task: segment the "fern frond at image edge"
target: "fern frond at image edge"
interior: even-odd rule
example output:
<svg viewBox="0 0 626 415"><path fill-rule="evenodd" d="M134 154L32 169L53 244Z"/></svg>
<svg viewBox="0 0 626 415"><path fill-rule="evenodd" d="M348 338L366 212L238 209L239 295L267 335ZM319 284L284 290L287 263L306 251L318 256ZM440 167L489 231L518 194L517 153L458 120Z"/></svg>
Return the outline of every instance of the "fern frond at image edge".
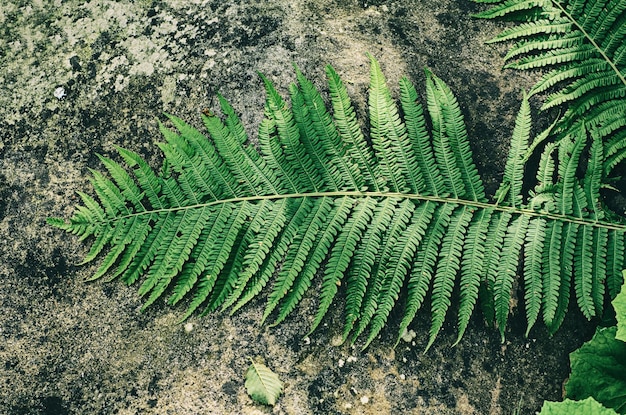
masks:
<svg viewBox="0 0 626 415"><path fill-rule="evenodd" d="M531 89L530 95L547 94L542 110L557 108L563 110L554 132L556 136L575 135L579 129L585 128L603 143L602 174L607 178L621 175L614 170L626 157L626 0L471 0L476 3L486 3L489 8L475 15L479 18L509 20L514 22L488 43L508 42L512 44L504 60L508 69L541 71L540 78Z"/></svg>

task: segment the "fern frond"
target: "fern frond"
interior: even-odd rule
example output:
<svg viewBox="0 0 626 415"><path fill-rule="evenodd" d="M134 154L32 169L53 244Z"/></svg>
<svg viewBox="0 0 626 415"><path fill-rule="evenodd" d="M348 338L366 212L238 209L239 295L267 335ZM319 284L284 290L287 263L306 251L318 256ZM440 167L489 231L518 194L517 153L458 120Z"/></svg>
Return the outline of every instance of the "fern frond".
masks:
<svg viewBox="0 0 626 415"><path fill-rule="evenodd" d="M400 200L395 198L388 198L374 216L369 228L364 235L364 239L368 242L361 245L357 250L355 254L356 265L355 269L358 273L355 280L366 288L360 305L358 324L353 333L353 340L361 334L369 324L378 304L376 302L382 283L381 279L376 277L378 269L378 263L388 259L383 256L383 251L388 248L389 235L394 235L404 223L407 207L405 203L399 206ZM362 257L362 264L358 259ZM397 215L398 211L402 214Z"/></svg>
<svg viewBox="0 0 626 415"><path fill-rule="evenodd" d="M596 300L592 295L594 270L591 268L594 264L593 257L593 243L594 237L592 228L583 225L579 230L578 235L578 239L575 246L574 259L574 268L575 282L574 287L579 308L585 317L589 319L595 316L596 311L595 302L598 300L596 292ZM596 279L600 281L604 279L601 272L597 269ZM600 244L600 249L595 252L602 253L602 248Z"/></svg>
<svg viewBox="0 0 626 415"><path fill-rule="evenodd" d="M253 285L251 281L261 268L280 232L284 229L287 218L287 200L283 200L278 203L272 204L262 218L263 221L254 235L246 250L242 260L241 269L236 272L237 275L232 275L233 285L232 291L228 294L228 298L224 300L222 307L222 311L231 306L240 299L245 290L249 285Z"/></svg>
<svg viewBox="0 0 626 415"><path fill-rule="evenodd" d="M561 257L562 233L563 223L552 220L546 230L546 235L542 258L543 288L542 304L543 308L543 320L548 326L554 319L558 303L559 291L562 285L561 276L561 269L560 265Z"/></svg>
<svg viewBox="0 0 626 415"><path fill-rule="evenodd" d="M275 126L277 134L274 138L277 143L265 147L273 154L270 160L271 166L278 169L282 176L288 176L295 192L317 190L321 180L320 174L315 168L300 139L300 130L294 119L293 113L268 79L261 74L267 95L266 108L266 114Z"/></svg>
<svg viewBox="0 0 626 415"><path fill-rule="evenodd" d="M303 221L309 213L313 205L313 201L309 199L287 199L287 208L285 213L288 218L288 222L278 234L277 240L269 246L270 252L261 265L259 269L247 285L231 311L233 313L243 306L260 293L273 275L279 263L284 257L290 245L294 240Z"/></svg>
<svg viewBox="0 0 626 415"><path fill-rule="evenodd" d="M514 42L504 61L510 62L506 67L520 69L549 69L530 91L530 95L552 90L544 104L543 109L558 107L566 109L559 121L557 132L562 136L576 133L582 121L605 146L604 172L608 176L626 156L626 152L621 152L613 158L609 153L614 154L609 148L624 148L626 144L626 123L623 118L626 108L626 48L626 1L588 0L573 1L559 0L532 2L525 0L503 0L492 3L492 8L478 15L485 18L514 17L523 21L518 25L507 29L495 38L493 42ZM537 21L537 12L549 17Z"/></svg>
<svg viewBox="0 0 626 415"><path fill-rule="evenodd" d="M600 315L604 309L604 305L606 288L606 280L608 275L607 270L607 256L606 251L608 244L608 231L605 229L597 229L593 232L592 249L592 259L593 261L591 265L592 272L591 287L591 294L595 310L594 315Z"/></svg>
<svg viewBox="0 0 626 415"><path fill-rule="evenodd" d="M302 298L305 292L310 286L312 280L319 268L322 261L326 258L332 243L336 236L343 227L351 210L355 201L347 197L335 201L336 205L331 212L330 218L324 231L319 233L318 237L314 244L315 249L309 256L302 271L297 276L294 286L287 295L276 320L272 325L280 323L296 306ZM336 288L340 283L339 279L328 278L323 283L321 293L321 300L330 305L335 293L331 291ZM336 273L332 275L340 278L341 274Z"/></svg>
<svg viewBox="0 0 626 415"><path fill-rule="evenodd" d="M606 284L611 298L614 298L618 294L623 283L623 275L621 271L624 267L624 257L623 253L625 247L624 234L617 231L609 230L608 241L607 268L607 279Z"/></svg>
<svg viewBox="0 0 626 415"><path fill-rule="evenodd" d="M322 163L327 165L331 175L339 181L337 188L342 189L346 188L359 189L364 185L362 177L359 173L358 165L348 158L344 146L341 142L338 130L333 121L320 94L311 81L310 81L296 68L296 73L300 90L312 122L313 130L311 133L316 136L316 140L324 151Z"/></svg>
<svg viewBox="0 0 626 415"><path fill-rule="evenodd" d="M252 245L260 238L264 239L267 235L263 226L266 219L272 216L272 210L277 209L281 210L281 204L272 204L265 200L261 200L255 207L255 209L250 211L246 223L242 228L236 241L236 246L231 253L228 261L216 283L210 298L208 305L205 309L205 313L214 311L228 299L235 289L246 260L246 254L256 252L256 247Z"/></svg>
<svg viewBox="0 0 626 415"><path fill-rule="evenodd" d="M451 195L455 198L462 198L465 192L463 177L456 160L457 154L453 153L451 146L450 138L446 130L445 120L441 101L442 97L429 71L426 71L427 79L426 85L427 101L428 110L432 126L433 146L437 165L443 176L445 185L446 193ZM455 125L452 130L456 129Z"/></svg>
<svg viewBox="0 0 626 415"><path fill-rule="evenodd" d="M393 293L402 285L402 279L389 279L388 268L396 266L398 259L394 257L394 253L400 241L412 218L414 218L415 205L406 199L399 205L394 213L392 221L384 237L379 256L380 260L370 277L371 296L367 291L365 300L374 300L363 304L360 323L356 335L361 331L361 327L367 327L366 323L370 325L369 334L364 346L365 347L373 340L383 327L390 312L399 296Z"/></svg>
<svg viewBox="0 0 626 415"><path fill-rule="evenodd" d="M139 295L151 293L149 297L142 307L144 309L158 299L169 286L173 279L178 275L189 258L191 251L196 245L201 232L205 227L211 216L213 216L210 208L204 208L185 212L181 221L171 234L173 236L171 240L165 239L164 244L169 248L166 252L160 251L161 255L157 254L157 260L151 269L148 270L146 279L139 291Z"/></svg>
<svg viewBox="0 0 626 415"><path fill-rule="evenodd" d="M248 137L240 120L232 107L223 96L218 95L219 100L222 111L226 117L225 122L221 122L215 115L202 115L203 122L209 133L213 131L217 134L231 134L232 138L224 140L228 143L220 152L223 156L229 167L236 175L239 181L247 184L250 193L263 194L277 194L280 190L280 185L274 173L267 165L265 161L248 141ZM213 140L217 143L222 140Z"/></svg>
<svg viewBox="0 0 626 415"><path fill-rule="evenodd" d="M485 247L485 253L484 264L486 267L483 275L482 286L483 297L487 297L482 299L482 304L483 308L488 307L488 309L483 309L483 313L488 317L489 321L496 321L495 285L500 270L502 251L507 230L513 217L509 212L497 212L491 216Z"/></svg>
<svg viewBox="0 0 626 415"><path fill-rule="evenodd" d="M501 17L522 11L534 10L538 8L549 4L549 0L508 0L504 1L482 0L473 0L478 3L486 3L490 4L495 3L500 3L488 10L474 15L474 17L492 19L492 18Z"/></svg>
<svg viewBox="0 0 626 415"><path fill-rule="evenodd" d="M574 250L580 225L573 223L566 223L563 227L561 235L562 241L560 256L560 283L554 315L547 323L548 328L551 333L555 333L562 323L569 306L572 276L574 269Z"/></svg>
<svg viewBox="0 0 626 415"><path fill-rule="evenodd" d="M339 234L330 255L324 275L322 287L322 297L311 329L311 333L319 325L327 312L336 293L339 282L353 260L354 265L362 263L357 261L358 256L354 256L359 242L362 238L366 228L375 212L379 213L377 201L373 198L367 198L357 201L351 216ZM347 276L347 286L351 288L346 293L345 319L343 341L347 338L355 321L358 320L362 300L367 284L367 279L364 274L349 272ZM359 255L363 257L363 251L359 251Z"/></svg>
<svg viewBox="0 0 626 415"><path fill-rule="evenodd" d="M368 338L368 342L372 340L380 331L386 322L395 302L398 298L406 276L409 272L416 252L426 232L427 226L436 207L434 203L426 202L418 207L414 212L409 225L398 238L397 244L402 247L402 250L394 252L390 262L391 266L386 269L384 279L383 286L380 292L378 301L379 305L372 323L372 329Z"/></svg>
<svg viewBox="0 0 626 415"><path fill-rule="evenodd" d="M517 269L523 270L528 331L541 314L551 331L559 327L568 307L572 283L579 308L587 319L602 312L605 291L614 296L621 283L626 227L602 205L600 194L607 152L595 130L589 130L583 120L574 132L546 145L540 158L535 189L526 196L521 185L528 160L548 136L546 132L530 140L530 110L525 96L519 113L502 184L494 202L488 201L474 163L459 104L443 81L427 71L425 112L414 87L406 78L400 81L400 111L387 86L378 62L371 56L370 143L362 132L344 85L331 67L326 68L330 88L329 105L311 82L296 68L296 83L290 87L291 104L286 103L266 77L261 76L267 95L264 118L259 127L258 150L251 144L236 112L222 96L218 97L222 115L204 115L207 137L178 117L166 116L174 129L159 125L166 142L159 144L165 156L164 166L157 174L134 152L117 149L127 168L108 157L99 156L108 174L93 172L94 197L79 192L82 202L69 222L49 218L50 224L93 242L84 262L102 257L92 279L110 276L130 284L141 280L139 294L146 297L142 310L167 295L169 304L187 303L183 321L199 309L202 315L218 309L237 311L270 285L262 321L274 316L273 325L282 322L307 295L317 295L317 310L311 321L311 331L318 327L335 302L340 285L345 293L343 340L364 336L365 348L382 332L398 303L404 304L399 325L400 334L407 329L429 297L431 320L427 349L432 346L458 294L458 343L465 332L478 299L487 305L485 315L495 322L504 336ZM318 293L312 293L316 276L320 277ZM616 143L610 155L618 155L620 147ZM613 17L597 14L609 22Z"/></svg>
<svg viewBox="0 0 626 415"><path fill-rule="evenodd" d="M301 233L297 235L291 245L283 264L282 269L277 276L264 313L261 322L265 320L279 303L288 293L291 290L295 280L299 275L304 267L315 240L320 231L320 226L326 222L326 217L330 214L333 204L333 200L328 198L321 198L313 201L313 205L310 212L301 224ZM288 302L286 307L291 307Z"/></svg>
<svg viewBox="0 0 626 415"><path fill-rule="evenodd" d="M527 38L532 38L537 35L547 35L568 33L571 29L571 22L565 21L556 21L548 19L542 19L529 22L521 23L515 26L508 27L495 37L486 43L493 43L517 40ZM520 45L515 45L507 55L505 61L511 58L511 54L514 48L519 48ZM547 36L543 36L537 39L540 40Z"/></svg>
<svg viewBox="0 0 626 415"><path fill-rule="evenodd" d="M338 190L344 187L341 176L339 176L336 166L329 160L327 161L318 133L315 128L310 106L305 101L304 93L297 85L293 84L290 87L290 94L294 119L299 128L301 142L306 154L310 158L313 168L319 175L319 181L316 185L318 190Z"/></svg>

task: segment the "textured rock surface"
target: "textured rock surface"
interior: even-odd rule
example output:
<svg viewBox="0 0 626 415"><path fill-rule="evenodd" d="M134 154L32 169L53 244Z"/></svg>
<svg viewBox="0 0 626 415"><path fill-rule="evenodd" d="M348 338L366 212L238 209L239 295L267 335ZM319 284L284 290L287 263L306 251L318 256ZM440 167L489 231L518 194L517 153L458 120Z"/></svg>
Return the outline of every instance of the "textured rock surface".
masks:
<svg viewBox="0 0 626 415"><path fill-rule="evenodd" d="M531 340L523 337L523 319L515 308L507 343L502 346L494 329L484 327L478 312L461 345L451 347L456 335L451 321L428 354L423 354L429 317L424 312L414 328L418 337L393 349L394 331L390 329L366 351L337 343L339 312L309 339L302 339L312 315L307 300L290 320L276 328L259 327L261 300L233 316L192 317L190 332L176 322L183 308L171 309L160 302L142 314L135 289L116 282L83 283L96 266L78 266L87 246L44 224L47 216L69 216L77 202L76 190L89 190L88 168L100 168L96 153L112 155L117 145L140 152L155 166L160 156L154 142L160 139L156 121L167 111L198 125L200 111L215 104L214 92L220 90L240 113L253 139L262 114L264 96L256 70L271 78L283 94L294 77L291 64L295 62L309 78L323 86L323 65L331 63L349 84L351 94L364 115L368 72L366 50L378 57L392 87L404 73L420 84L425 65L451 85L463 107L477 162L490 191L503 167L507 142L519 101L519 90L531 80L500 69L503 50L483 44L498 31L492 23L472 20L469 15L478 9L467 0L257 0L141 0L137 1L3 0L0 13L0 413L13 414L469 414L510 414L520 405L521 413L535 413L543 399L559 399L568 367L567 355L592 333L576 315L551 339L542 328L533 329ZM249 357L261 357L287 385L278 405L271 409L254 404L246 395L242 379Z"/></svg>

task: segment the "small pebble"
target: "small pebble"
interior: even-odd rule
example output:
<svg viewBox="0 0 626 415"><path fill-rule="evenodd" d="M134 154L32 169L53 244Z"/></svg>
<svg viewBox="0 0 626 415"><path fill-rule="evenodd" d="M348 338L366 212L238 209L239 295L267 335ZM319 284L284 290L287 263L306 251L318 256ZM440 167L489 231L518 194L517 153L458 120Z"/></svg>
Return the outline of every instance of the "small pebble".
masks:
<svg viewBox="0 0 626 415"><path fill-rule="evenodd" d="M408 343L412 342L412 341L416 336L416 335L415 331L411 330L408 330L408 331L405 329L401 336L402 340Z"/></svg>
<svg viewBox="0 0 626 415"><path fill-rule="evenodd" d="M53 93L54 97L55 97L60 100L66 96L65 90L64 88L60 86L55 89Z"/></svg>

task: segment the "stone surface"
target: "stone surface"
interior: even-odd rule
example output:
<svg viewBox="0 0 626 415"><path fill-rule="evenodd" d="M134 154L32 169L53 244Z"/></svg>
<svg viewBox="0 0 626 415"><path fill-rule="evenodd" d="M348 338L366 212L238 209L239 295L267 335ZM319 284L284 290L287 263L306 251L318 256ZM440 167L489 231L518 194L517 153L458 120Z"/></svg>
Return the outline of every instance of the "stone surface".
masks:
<svg viewBox="0 0 626 415"><path fill-rule="evenodd" d="M524 339L524 317L515 308L505 345L477 312L462 343L452 348L456 333L453 319L448 322L432 349L423 355L430 320L424 312L412 328L418 336L394 349L394 325L365 351L335 342L340 330L340 312L329 317L323 327L304 340L315 304L307 300L287 322L275 328L259 327L263 300L258 300L233 316L224 314L190 318L191 326L176 323L184 308L170 308L160 301L143 314L136 289L117 282L82 282L94 272L96 265L78 266L88 246L44 223L47 216L68 217L78 202L76 191L90 191L89 168L101 169L96 153L114 156L116 145L140 152L153 166L159 163L157 120L164 120L162 112L173 113L198 126L201 109L216 106L215 92L222 92L240 113L253 141L262 115L264 96L257 70L269 76L283 95L294 78L292 62L324 90L323 65L331 63L348 83L352 97L364 116L368 73L366 51L378 58L393 90L404 73L420 85L426 66L453 87L464 112L478 166L492 194L503 168L506 148L523 87L529 87L532 77L501 70L504 49L483 44L499 30L494 23L473 20L469 15L479 9L467 0L161 0L116 1L40 0L2 0L0 12L0 414L487 414L534 413L545 399L561 399L561 384L568 372L568 354L590 336L593 329L576 315L568 318L563 329L551 339L540 326ZM249 357L264 359L285 383L284 394L273 409L252 403L242 384Z"/></svg>

